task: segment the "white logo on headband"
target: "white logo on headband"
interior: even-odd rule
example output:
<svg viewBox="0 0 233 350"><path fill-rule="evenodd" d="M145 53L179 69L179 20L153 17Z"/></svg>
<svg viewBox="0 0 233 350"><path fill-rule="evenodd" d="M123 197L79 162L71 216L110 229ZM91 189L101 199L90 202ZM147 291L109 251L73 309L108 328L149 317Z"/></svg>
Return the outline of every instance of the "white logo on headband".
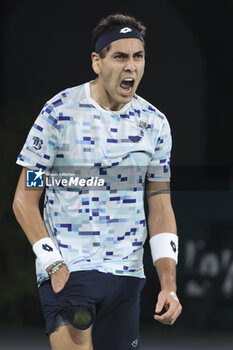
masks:
<svg viewBox="0 0 233 350"><path fill-rule="evenodd" d="M122 28L120 31L120 33L127 33L132 31L132 29L128 27L124 27L126 28Z"/></svg>

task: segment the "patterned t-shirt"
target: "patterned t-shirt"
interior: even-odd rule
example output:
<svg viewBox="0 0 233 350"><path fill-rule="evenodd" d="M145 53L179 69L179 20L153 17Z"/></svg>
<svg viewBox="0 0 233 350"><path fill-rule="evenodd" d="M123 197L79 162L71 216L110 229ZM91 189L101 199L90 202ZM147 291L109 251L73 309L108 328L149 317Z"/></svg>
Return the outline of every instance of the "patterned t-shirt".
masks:
<svg viewBox="0 0 233 350"><path fill-rule="evenodd" d="M144 206L144 193L145 181L170 181L169 167L171 146L171 134L167 119L159 110L137 95L119 111L109 111L102 108L90 95L90 82L64 90L47 102L31 128L24 146L16 162L29 169L43 169L47 175L44 208L44 220L48 233L60 251L70 271L93 270L120 275L125 275L144 278L143 262L143 247L147 234ZM38 284L49 277L37 260L36 265Z"/></svg>

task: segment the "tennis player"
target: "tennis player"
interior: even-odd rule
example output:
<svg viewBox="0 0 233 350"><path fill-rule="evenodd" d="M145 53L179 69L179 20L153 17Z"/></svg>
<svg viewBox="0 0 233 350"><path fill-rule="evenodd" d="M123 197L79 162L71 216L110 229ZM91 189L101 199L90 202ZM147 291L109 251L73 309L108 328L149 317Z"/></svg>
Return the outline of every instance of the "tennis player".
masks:
<svg viewBox="0 0 233 350"><path fill-rule="evenodd" d="M172 325L183 310L176 294L176 267L178 252L178 239L174 214L171 206L169 185L170 177L169 167L171 147L171 136L169 124L164 114L136 93L137 88L143 76L145 63L145 27L133 17L120 14L115 14L102 19L93 31L92 67L97 76L95 80L63 91L47 102L32 127L16 162L23 167L16 191L13 206L16 217L28 238L36 255L36 271L42 308L51 345L53 350L121 350L140 349L139 322L140 295L146 281L143 266L143 246L147 236L147 228L144 207L144 193L146 193L149 210L148 222L151 252L161 285L161 290L155 302L154 319L164 324ZM44 178L46 185L43 220L39 208L39 201L44 187L26 189L26 183L34 173L36 181ZM76 182L66 177L53 180L53 185L49 182L54 175L67 173L67 168L80 177ZM90 187L85 181L93 176L102 179L102 186Z"/></svg>

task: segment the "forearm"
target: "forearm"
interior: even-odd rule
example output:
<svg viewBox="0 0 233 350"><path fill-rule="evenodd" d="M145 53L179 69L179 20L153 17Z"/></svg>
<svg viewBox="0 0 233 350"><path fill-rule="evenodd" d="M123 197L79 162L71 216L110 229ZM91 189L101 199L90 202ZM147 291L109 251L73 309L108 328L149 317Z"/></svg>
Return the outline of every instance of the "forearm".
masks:
<svg viewBox="0 0 233 350"><path fill-rule="evenodd" d="M44 189L34 190L29 190L25 189L26 177L27 168L23 168L20 175L13 202L13 210L17 220L24 231L33 248L33 250L43 270L47 272L51 279L53 290L57 293L63 288L69 277L69 271L59 250L52 238L49 238L47 231L40 212L39 205L40 199Z"/></svg>
<svg viewBox="0 0 233 350"><path fill-rule="evenodd" d="M13 207L14 213L16 217L16 218L26 235L28 239L32 246L36 241L37 241L41 239L41 238L48 237L48 234L44 223L38 206L30 203L21 202L19 198L14 200Z"/></svg>
<svg viewBox="0 0 233 350"><path fill-rule="evenodd" d="M176 234L177 231L175 217L172 208L163 212L160 216L154 215L149 216L148 221L150 236L151 238L157 234L170 233ZM158 275L160 281L161 289L164 289L176 292L176 263L174 259L168 258L163 258L156 260L155 265Z"/></svg>
<svg viewBox="0 0 233 350"><path fill-rule="evenodd" d="M168 258L161 258L163 259L158 259L155 263L155 265L158 275L161 287L161 289L164 289L170 291L176 292L177 287L176 286L176 264L175 260Z"/></svg>
<svg viewBox="0 0 233 350"><path fill-rule="evenodd" d="M69 272L67 267L63 260L63 257L53 244L51 239L46 240L46 242L42 239L48 237L48 234L44 223L40 213L39 207L34 201L30 202L20 200L20 197L16 196L13 203L13 209L18 222L21 226L25 233L32 246L35 253L41 264L47 272L51 279L53 289L56 293L62 290L69 277ZM49 247L51 249L44 249L44 245Z"/></svg>
<svg viewBox="0 0 233 350"><path fill-rule="evenodd" d="M172 206L170 204L165 206L162 205L157 208L153 208L154 210L149 213L148 220L148 225L150 237L152 237L158 234L168 233L173 234L177 234L177 230L175 217ZM161 289L164 289L176 292L176 261L170 258L163 257L155 261L155 265L161 285ZM169 248L171 248L170 245L169 243Z"/></svg>
<svg viewBox="0 0 233 350"><path fill-rule="evenodd" d="M177 232L176 222L173 210L171 206L170 207L165 209L166 210L154 210L149 213L148 220L148 225L149 233L150 237L151 237L157 234L165 232L168 232L176 234Z"/></svg>

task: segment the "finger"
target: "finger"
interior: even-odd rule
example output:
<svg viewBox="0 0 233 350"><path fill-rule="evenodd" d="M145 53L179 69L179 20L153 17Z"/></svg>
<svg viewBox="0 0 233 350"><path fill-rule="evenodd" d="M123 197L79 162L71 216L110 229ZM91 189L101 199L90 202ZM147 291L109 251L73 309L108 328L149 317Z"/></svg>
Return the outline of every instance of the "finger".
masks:
<svg viewBox="0 0 233 350"><path fill-rule="evenodd" d="M165 322L167 321L165 319L164 321L163 315L159 316L160 315L154 315L154 319L163 324L166 324Z"/></svg>
<svg viewBox="0 0 233 350"><path fill-rule="evenodd" d="M177 312L178 316L177 317L181 314L183 309L181 304L180 303L177 309Z"/></svg>
<svg viewBox="0 0 233 350"><path fill-rule="evenodd" d="M177 309L174 314L173 314L171 319L170 322L171 325L174 324L174 323L181 313L182 312L182 308L181 307L177 308Z"/></svg>
<svg viewBox="0 0 233 350"><path fill-rule="evenodd" d="M53 279L52 282L52 287L55 293L60 292L64 287L66 283L64 282L66 281L62 281L58 279Z"/></svg>
<svg viewBox="0 0 233 350"><path fill-rule="evenodd" d="M165 302L164 305L166 310L168 310L161 315L159 316L163 316L164 319L171 317L171 316L176 310L180 304L178 300L178 302L174 300L173 300L168 303Z"/></svg>
<svg viewBox="0 0 233 350"><path fill-rule="evenodd" d="M165 320L166 324L171 325L173 325L181 313L182 309L181 307L178 307L175 311L170 317L170 318Z"/></svg>
<svg viewBox="0 0 233 350"><path fill-rule="evenodd" d="M168 310L168 311L164 313L161 315L154 315L154 319L159 320L157 321L162 321L167 322L167 320L169 320L173 314L174 313L170 310Z"/></svg>
<svg viewBox="0 0 233 350"><path fill-rule="evenodd" d="M62 283L66 283L69 277L69 273L67 269L64 267L61 268L52 275L51 278L52 281L56 281Z"/></svg>
<svg viewBox="0 0 233 350"><path fill-rule="evenodd" d="M166 299L165 299L163 295L159 294L158 299L155 310L156 313L160 313L162 310L165 304Z"/></svg>
<svg viewBox="0 0 233 350"><path fill-rule="evenodd" d="M159 316L160 315L154 315L154 319L162 323L167 325L171 325L175 322L177 318L180 314L182 311L182 306L179 304L177 307L170 309L165 313L164 314Z"/></svg>
<svg viewBox="0 0 233 350"><path fill-rule="evenodd" d="M168 325L169 325L173 324L176 318L171 315L168 317L164 315L158 316L160 315L155 315L154 318L156 320L163 324Z"/></svg>
<svg viewBox="0 0 233 350"><path fill-rule="evenodd" d="M54 273L51 277L51 281L52 287L55 293L56 293L62 290L64 287L69 277L69 272L65 267L61 267L59 270Z"/></svg>

